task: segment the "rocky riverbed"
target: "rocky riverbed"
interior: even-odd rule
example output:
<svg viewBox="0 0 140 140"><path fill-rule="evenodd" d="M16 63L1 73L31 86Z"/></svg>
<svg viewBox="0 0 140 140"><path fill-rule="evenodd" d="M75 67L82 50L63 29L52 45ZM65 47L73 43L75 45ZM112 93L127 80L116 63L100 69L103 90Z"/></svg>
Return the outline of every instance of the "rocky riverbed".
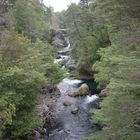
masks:
<svg viewBox="0 0 140 140"><path fill-rule="evenodd" d="M90 119L90 115L91 117L90 111L91 107L97 107L98 109L98 103L99 97L98 97L95 83L91 80L83 81L84 80L70 79L67 75L66 78L61 81L55 88L49 87L47 87L42 91L44 94L40 96L40 99L38 99L42 102L38 105L39 113L40 118L42 118L44 125L39 132L37 131L35 136L36 140L40 140L41 136L43 140L80 140L86 136L98 130L98 126L91 124ZM58 55L55 60L54 63L55 63L62 66L62 68L69 68L69 66L71 66L75 67L75 62L71 57L69 53L71 49L70 43L69 43L68 39L64 40L60 42L67 42L65 46L58 50ZM61 38L65 39L66 38L61 36ZM41 132L44 135L40 135ZM60 41L60 39L58 43L59 45ZM60 33L59 36L60 38Z"/></svg>

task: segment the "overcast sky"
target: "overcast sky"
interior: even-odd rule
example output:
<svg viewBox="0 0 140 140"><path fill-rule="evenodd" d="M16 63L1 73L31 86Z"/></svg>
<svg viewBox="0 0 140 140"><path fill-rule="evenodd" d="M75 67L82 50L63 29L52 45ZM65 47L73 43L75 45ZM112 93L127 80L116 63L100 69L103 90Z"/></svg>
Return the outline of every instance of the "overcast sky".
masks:
<svg viewBox="0 0 140 140"><path fill-rule="evenodd" d="M68 5L72 2L78 3L80 1L78 0L44 0L44 4L47 6L52 6L53 7L55 12L61 11L67 9L67 5Z"/></svg>

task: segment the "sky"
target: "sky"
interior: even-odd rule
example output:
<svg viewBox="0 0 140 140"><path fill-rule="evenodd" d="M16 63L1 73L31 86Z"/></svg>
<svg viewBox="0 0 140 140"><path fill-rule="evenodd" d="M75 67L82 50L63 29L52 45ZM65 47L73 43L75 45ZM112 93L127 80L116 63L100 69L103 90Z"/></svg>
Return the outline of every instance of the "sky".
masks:
<svg viewBox="0 0 140 140"><path fill-rule="evenodd" d="M68 5L70 5L71 2L77 3L80 1L78 0L43 0L44 4L47 6L52 6L53 7L55 12L59 12L63 10L66 10Z"/></svg>

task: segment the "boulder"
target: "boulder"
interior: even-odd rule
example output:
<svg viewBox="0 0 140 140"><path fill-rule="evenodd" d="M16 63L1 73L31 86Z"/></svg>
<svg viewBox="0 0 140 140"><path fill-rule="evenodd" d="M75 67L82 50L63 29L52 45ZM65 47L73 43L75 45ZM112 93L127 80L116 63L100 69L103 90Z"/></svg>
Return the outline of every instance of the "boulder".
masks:
<svg viewBox="0 0 140 140"><path fill-rule="evenodd" d="M69 101L64 101L63 104L65 106L69 106L73 104Z"/></svg>
<svg viewBox="0 0 140 140"><path fill-rule="evenodd" d="M34 134L34 140L40 140L41 136L41 134L37 131L34 132L35 136Z"/></svg>
<svg viewBox="0 0 140 140"><path fill-rule="evenodd" d="M73 97L80 96L80 93L78 92L74 92L72 93L68 93L68 96Z"/></svg>
<svg viewBox="0 0 140 140"><path fill-rule="evenodd" d="M61 135L65 133L65 131L64 130L60 130L59 133Z"/></svg>
<svg viewBox="0 0 140 140"><path fill-rule="evenodd" d="M74 108L71 112L72 114L76 114L80 111L79 108Z"/></svg>
<svg viewBox="0 0 140 140"><path fill-rule="evenodd" d="M77 92L69 93L68 96L73 97L81 96L85 96L88 95L89 91L89 88L87 84L82 84L79 88Z"/></svg>
<svg viewBox="0 0 140 140"><path fill-rule="evenodd" d="M108 92L109 92L107 88L103 89L99 94L100 97L107 97L108 96Z"/></svg>
<svg viewBox="0 0 140 140"><path fill-rule="evenodd" d="M38 132L42 135L45 135L47 132L48 131L44 128L38 128Z"/></svg>
<svg viewBox="0 0 140 140"><path fill-rule="evenodd" d="M52 137L54 137L54 135L55 134L51 133L49 134L49 138Z"/></svg>
<svg viewBox="0 0 140 140"><path fill-rule="evenodd" d="M83 95L88 95L89 91L89 89L88 85L84 83L85 84L83 84L79 87L79 91L77 91L81 94L79 95L85 96Z"/></svg>

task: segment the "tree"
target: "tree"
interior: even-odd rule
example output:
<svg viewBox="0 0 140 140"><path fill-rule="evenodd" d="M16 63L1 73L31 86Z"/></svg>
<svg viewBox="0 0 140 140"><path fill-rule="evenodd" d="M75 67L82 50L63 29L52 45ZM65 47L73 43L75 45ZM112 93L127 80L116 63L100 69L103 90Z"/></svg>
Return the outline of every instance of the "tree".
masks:
<svg viewBox="0 0 140 140"><path fill-rule="evenodd" d="M67 29L68 27L68 33L70 34L70 38L72 46L72 54L78 64L78 68L77 69L78 71L76 75L80 76L80 74L83 78L83 76L87 78L88 76L92 77L93 75L92 66L95 61L99 59L99 54L98 56L97 52L99 48L104 48L109 45L110 45L110 41L107 28L104 24L104 20L102 20L95 15L90 9L91 8L82 8L81 5L71 4L66 12L66 16L64 19L64 26L65 24ZM85 3L88 1L83 1L81 2Z"/></svg>
<svg viewBox="0 0 140 140"><path fill-rule="evenodd" d="M89 0L80 0L80 4L81 4L83 8L89 8Z"/></svg>
<svg viewBox="0 0 140 140"><path fill-rule="evenodd" d="M96 140L100 139L107 140L111 139L112 140L130 140L135 139L133 140L138 140L140 136L140 121L138 117L140 113L139 105L140 95L139 97L140 82L139 78L140 72L139 73L140 66L139 68L140 58L140 51L139 47L140 43L135 37L138 37L138 33L140 28L138 21L139 14L134 13L138 10L136 5L139 4L139 1L125 1L125 4L123 0L115 1L106 0L104 1L100 1L97 6L95 11L95 13L97 9L97 13L101 17L106 19L106 25L108 29L111 43L111 46L105 48L101 48L98 52L100 56L100 60L96 61L97 62L93 65L94 71L97 73L94 75L96 82L100 83L99 84L99 89L107 89L107 94L106 92L107 97L101 102L101 110L91 110L94 114L92 118L92 122L97 123L102 127L102 131L97 133L91 137L86 139L91 140ZM132 4L135 8L134 12L131 8Z"/></svg>
<svg viewBox="0 0 140 140"><path fill-rule="evenodd" d="M15 3L12 3L12 6L3 11L2 15L5 19L6 23L5 26L0 27L0 82L0 137L5 136L6 138L20 140L30 138L36 128L37 129L41 124L40 120L35 116L37 116L34 110L36 103L38 95L39 96L41 89L51 83L54 85L61 80L64 71L54 64L55 49L47 42L50 38L50 24L48 20L46 23L47 14L51 14L46 10L47 8L38 0L22 0L16 0ZM53 74L51 74L51 77L47 74L53 71ZM4 1L8 3L8 7L10 1Z"/></svg>
<svg viewBox="0 0 140 140"><path fill-rule="evenodd" d="M46 16L51 14L50 13L48 9L50 8L47 8L38 1L30 1L26 0L20 1L22 0L17 0L14 8L11 12L13 11L16 23L16 30L20 33L22 33L27 36L33 41L35 41L37 37L38 38L42 39L45 37L43 36L48 33L45 32L49 32L50 28L50 16L48 17ZM46 38L50 38L46 36L45 36ZM48 18L48 22L47 19L47 17Z"/></svg>

